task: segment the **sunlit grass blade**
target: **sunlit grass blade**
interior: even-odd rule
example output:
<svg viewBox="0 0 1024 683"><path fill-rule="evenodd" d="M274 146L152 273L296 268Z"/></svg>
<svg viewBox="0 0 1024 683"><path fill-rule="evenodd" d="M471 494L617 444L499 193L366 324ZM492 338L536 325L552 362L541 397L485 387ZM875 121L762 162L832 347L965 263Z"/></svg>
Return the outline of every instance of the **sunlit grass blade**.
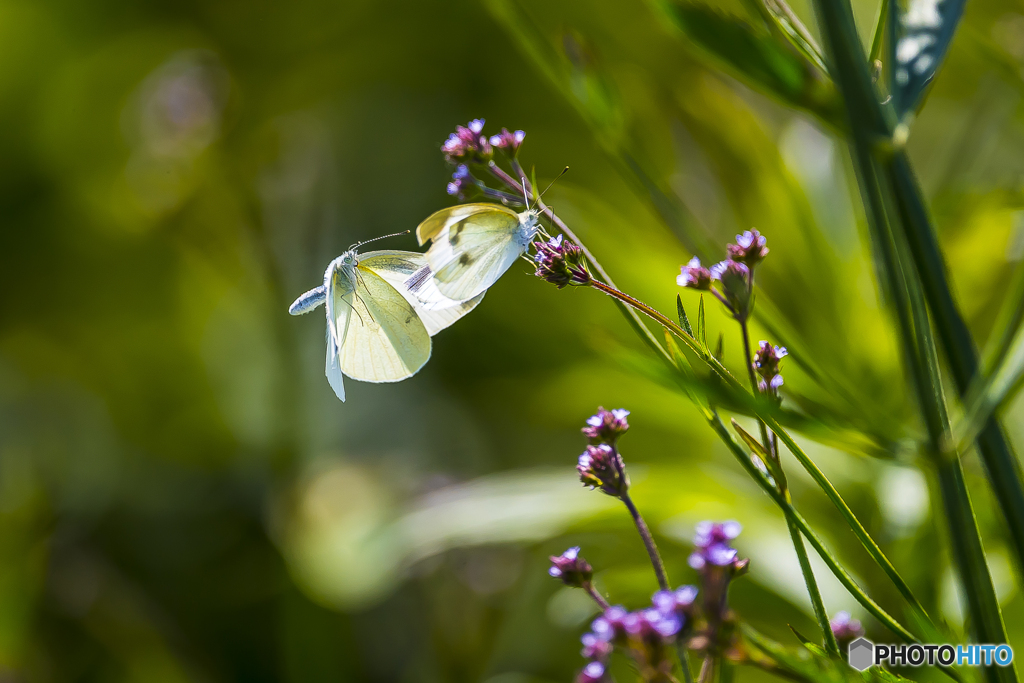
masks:
<svg viewBox="0 0 1024 683"><path fill-rule="evenodd" d="M682 0L652 0L652 5L701 57L708 59L752 87L792 106L810 111L838 127L842 127L842 114L837 105L836 93L825 71L786 40L754 27L738 16L730 15L710 5Z"/></svg>

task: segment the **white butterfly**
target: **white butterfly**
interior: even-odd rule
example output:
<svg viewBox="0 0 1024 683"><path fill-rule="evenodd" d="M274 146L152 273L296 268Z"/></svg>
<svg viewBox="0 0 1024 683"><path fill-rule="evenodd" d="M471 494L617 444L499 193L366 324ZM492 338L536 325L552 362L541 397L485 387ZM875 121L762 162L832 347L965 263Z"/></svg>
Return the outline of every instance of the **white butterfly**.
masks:
<svg viewBox="0 0 1024 683"><path fill-rule="evenodd" d="M416 228L417 239L422 246L430 239L431 245L425 255L432 275L432 281L441 296L456 301L468 300L485 292L525 251L540 229L537 210L532 209L519 213L502 205L487 203L470 203L443 209L431 215ZM421 298L425 277L414 277L405 282L414 295Z"/></svg>
<svg viewBox="0 0 1024 683"><path fill-rule="evenodd" d="M302 315L326 303L327 325L326 377L338 397L345 401L343 374L355 380L377 383L401 381L415 374L429 359L431 352L431 336L450 325L474 308L484 298L482 294L465 301L457 301L444 297L432 283L425 255L403 251L374 251L361 255L353 248L331 262L324 275L324 284L301 295L289 308L290 315ZM424 280L415 296L404 283L418 276Z"/></svg>

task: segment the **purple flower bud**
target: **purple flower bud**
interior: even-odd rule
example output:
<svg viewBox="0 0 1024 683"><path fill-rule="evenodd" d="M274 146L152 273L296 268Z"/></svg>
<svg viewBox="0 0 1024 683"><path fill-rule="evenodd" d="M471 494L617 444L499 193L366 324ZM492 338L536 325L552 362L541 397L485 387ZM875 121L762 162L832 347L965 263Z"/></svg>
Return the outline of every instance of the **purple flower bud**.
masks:
<svg viewBox="0 0 1024 683"><path fill-rule="evenodd" d="M534 260L536 267L535 275L562 288L567 285L580 286L590 285L592 279L590 274L581 248L574 244L567 242L563 242L563 235L558 235L546 242L534 242L535 249Z"/></svg>
<svg viewBox="0 0 1024 683"><path fill-rule="evenodd" d="M789 354L785 347L774 346L762 339L759 343L759 347L755 354L753 364L758 375L762 378L758 386L763 393L777 394L778 390L783 384L783 380L779 367L781 359Z"/></svg>
<svg viewBox="0 0 1024 683"><path fill-rule="evenodd" d="M701 265L700 259L694 256L686 266L682 266L680 275L677 276L677 285L706 291L711 289L712 276L711 271Z"/></svg>
<svg viewBox="0 0 1024 683"><path fill-rule="evenodd" d="M725 260L711 267L710 271L712 279L720 282L723 295L726 303L735 317L742 321L749 312L751 292L750 270L745 264L731 260Z"/></svg>
<svg viewBox="0 0 1024 683"><path fill-rule="evenodd" d="M865 631L860 621L852 618L848 611L839 611L832 619L830 623L831 628L837 640L849 642L864 635Z"/></svg>
<svg viewBox="0 0 1024 683"><path fill-rule="evenodd" d="M707 521L697 524L694 540L695 550L691 555L689 561L690 566L699 570L708 566L723 567L736 564L738 551L730 546L729 542L738 536L742 528L737 521L729 521L719 524Z"/></svg>
<svg viewBox="0 0 1024 683"><path fill-rule="evenodd" d="M476 163L484 163L490 160L493 155L493 149L489 140L482 132L484 124L484 119L476 119L468 123L468 127L457 126L455 133L451 134L442 146L446 159L450 162L464 159Z"/></svg>
<svg viewBox="0 0 1024 683"><path fill-rule="evenodd" d="M585 633L581 638L582 647L581 655L587 659L602 660L606 660L613 650L614 647L610 641L603 639L592 633Z"/></svg>
<svg viewBox="0 0 1024 683"><path fill-rule="evenodd" d="M627 410L623 409L606 410L600 406L597 413L588 418L586 422L587 426L581 430L592 444L603 443L614 445L619 437L627 431L629 427L626 417L631 413Z"/></svg>
<svg viewBox="0 0 1024 683"><path fill-rule="evenodd" d="M622 606L612 606L605 610L604 614L593 621L591 625L591 631L599 639L609 642L620 640L626 635L624 620L629 614Z"/></svg>
<svg viewBox="0 0 1024 683"><path fill-rule="evenodd" d="M512 156L515 156L520 146L525 138L525 132L519 129L513 133L503 128L500 134L492 136L489 141L493 147L504 150Z"/></svg>
<svg viewBox="0 0 1024 683"><path fill-rule="evenodd" d="M453 174L453 178L460 180L469 177L469 171L468 167L464 164L459 164Z"/></svg>
<svg viewBox="0 0 1024 683"><path fill-rule="evenodd" d="M616 497L620 497L628 490L629 482L621 456L615 448L607 444L589 445L584 453L579 456L577 468L581 482L592 489L599 488L606 494Z"/></svg>
<svg viewBox="0 0 1024 683"><path fill-rule="evenodd" d="M755 229L736 236L736 244L727 244L727 251L729 258L735 261L743 263L752 268L765 258L769 251L766 245L766 238Z"/></svg>
<svg viewBox="0 0 1024 683"><path fill-rule="evenodd" d="M576 679L576 683L599 683L608 680L605 675L605 665L599 661L590 661L578 675Z"/></svg>
<svg viewBox="0 0 1024 683"><path fill-rule="evenodd" d="M579 555L579 546L567 549L559 556L550 556L552 565L549 569L549 574L553 577L561 579L567 586L580 587L590 582L593 573L592 568L586 560Z"/></svg>

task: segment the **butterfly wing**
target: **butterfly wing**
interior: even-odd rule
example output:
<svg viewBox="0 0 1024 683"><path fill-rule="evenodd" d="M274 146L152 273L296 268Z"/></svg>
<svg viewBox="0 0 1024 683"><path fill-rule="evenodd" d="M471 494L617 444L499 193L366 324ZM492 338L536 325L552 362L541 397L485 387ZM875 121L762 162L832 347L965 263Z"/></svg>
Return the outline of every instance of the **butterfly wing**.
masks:
<svg viewBox="0 0 1024 683"><path fill-rule="evenodd" d="M485 291L500 277L525 250L529 240L525 236L518 216L513 210L490 204L490 210L476 213L442 229L433 239L432 244L425 256L434 274L433 280L441 294L453 300L468 300Z"/></svg>
<svg viewBox="0 0 1024 683"><path fill-rule="evenodd" d="M456 301L443 296L437 288L425 256L419 253L391 250L383 250L366 253L360 256L360 266L372 270L401 293L414 308L431 336L446 328L471 311L483 299L483 293L467 301Z"/></svg>
<svg viewBox="0 0 1024 683"><path fill-rule="evenodd" d="M330 325L328 325L326 336L326 345L327 349L325 374L331 387L341 401L345 402L345 392L342 372L340 366L338 348L331 331Z"/></svg>
<svg viewBox="0 0 1024 683"><path fill-rule="evenodd" d="M415 374L429 359L431 351L430 336L412 304L395 288L373 270L360 264L355 267L354 295L345 334L340 344L339 356L341 371L352 379L376 383L401 381Z"/></svg>
<svg viewBox="0 0 1024 683"><path fill-rule="evenodd" d="M417 227L416 232L418 241L421 246L433 239L443 230L465 219L478 214L496 210L505 211L515 216L515 212L500 205L489 203L468 203L442 209L434 213L426 219Z"/></svg>

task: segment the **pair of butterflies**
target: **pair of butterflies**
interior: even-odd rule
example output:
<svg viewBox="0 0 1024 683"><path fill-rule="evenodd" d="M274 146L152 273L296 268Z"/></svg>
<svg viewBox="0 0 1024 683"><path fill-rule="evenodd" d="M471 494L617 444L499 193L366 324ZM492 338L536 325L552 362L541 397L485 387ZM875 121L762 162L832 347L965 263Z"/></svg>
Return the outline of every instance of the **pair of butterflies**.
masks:
<svg viewBox="0 0 1024 683"><path fill-rule="evenodd" d="M524 253L540 228L536 209L519 213L498 204L472 203L444 209L431 215L416 228L419 244L432 243L425 254L404 251L384 250L358 254L359 244L332 261L325 272L323 285L301 295L289 308L290 315L301 315L325 304L327 320L326 377L339 398L345 400L343 377L374 383L397 382L412 376L427 362L431 353L431 337L461 318L479 304L488 288Z"/></svg>

